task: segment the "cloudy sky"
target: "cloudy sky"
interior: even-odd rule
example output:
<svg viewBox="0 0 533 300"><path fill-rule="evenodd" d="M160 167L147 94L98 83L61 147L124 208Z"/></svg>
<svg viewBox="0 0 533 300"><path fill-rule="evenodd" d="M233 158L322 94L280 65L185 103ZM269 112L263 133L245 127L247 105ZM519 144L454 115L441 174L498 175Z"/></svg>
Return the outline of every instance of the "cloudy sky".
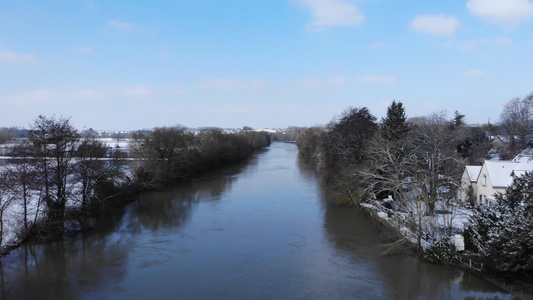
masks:
<svg viewBox="0 0 533 300"><path fill-rule="evenodd" d="M187 126L260 127L312 126L326 123L349 106L365 106L379 118L383 117L387 106L394 100L403 102L410 117L426 115L445 109L451 117L456 109L465 115L468 123L497 122L503 103L514 97L520 97L533 92L533 2L529 0L456 0L451 1L377 0L247 0L107 1L75 0L35 1L3 0L0 9L0 126L28 126L38 114L69 117L76 128L128 130L180 124Z"/></svg>

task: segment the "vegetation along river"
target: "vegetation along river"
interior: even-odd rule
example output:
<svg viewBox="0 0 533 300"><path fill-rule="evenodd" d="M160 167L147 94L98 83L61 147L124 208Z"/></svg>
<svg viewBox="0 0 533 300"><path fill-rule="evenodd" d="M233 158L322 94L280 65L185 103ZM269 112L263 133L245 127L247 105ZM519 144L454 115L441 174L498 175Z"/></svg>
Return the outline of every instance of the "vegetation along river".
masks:
<svg viewBox="0 0 533 300"><path fill-rule="evenodd" d="M193 181L162 192L153 192L141 195L140 199L130 204L123 213L101 219L94 230L54 243L20 247L2 259L1 279L3 299L333 299L512 299L509 295L484 280L452 267L424 263L415 257L403 255L383 256L379 253L381 228L366 215L356 210L327 204L322 183L314 168L299 157L296 147L291 144L275 143L245 163L208 173Z"/></svg>

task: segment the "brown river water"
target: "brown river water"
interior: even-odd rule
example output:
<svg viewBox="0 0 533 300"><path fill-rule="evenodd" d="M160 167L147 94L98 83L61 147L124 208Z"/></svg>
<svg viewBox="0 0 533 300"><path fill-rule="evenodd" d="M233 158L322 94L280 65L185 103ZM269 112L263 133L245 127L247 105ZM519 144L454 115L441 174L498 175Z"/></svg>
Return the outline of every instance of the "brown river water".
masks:
<svg viewBox="0 0 533 300"><path fill-rule="evenodd" d="M323 183L313 167L298 155L296 147L292 144L275 143L267 149L253 156L248 162L207 173L200 178L165 191L144 194L121 213L99 220L95 229L59 242L39 245L24 245L2 258L0 299L513 299L510 295L484 280L452 267L428 264L415 257L404 255L382 256L380 251L382 228L364 214L354 209L333 206L327 203Z"/></svg>

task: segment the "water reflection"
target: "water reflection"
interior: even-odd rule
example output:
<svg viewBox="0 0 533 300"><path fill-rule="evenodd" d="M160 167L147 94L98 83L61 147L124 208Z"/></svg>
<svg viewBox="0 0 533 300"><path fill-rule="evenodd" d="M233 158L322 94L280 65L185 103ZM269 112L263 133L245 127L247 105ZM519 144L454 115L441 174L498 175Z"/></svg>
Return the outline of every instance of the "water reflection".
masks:
<svg viewBox="0 0 533 300"><path fill-rule="evenodd" d="M246 164L240 164L220 170L204 173L201 178L194 179L190 182L179 184L165 191L160 191L141 194L138 200L131 205L131 212L126 220L126 226L133 234L142 232L142 230L148 230L154 232L158 230L184 226L190 220L194 206L200 201L219 201L223 195L231 191L232 186L238 178L237 174L241 173L245 167L257 165L257 159L253 158Z"/></svg>
<svg viewBox="0 0 533 300"><path fill-rule="evenodd" d="M116 241L112 242L97 235L86 235L82 238L78 238L41 245L33 245L27 244L19 248L4 259L2 271L5 279L2 289L3 293L3 299L78 299L81 292L105 282L117 282L124 276L128 252L127 244Z"/></svg>
<svg viewBox="0 0 533 300"><path fill-rule="evenodd" d="M353 209L326 204L324 208L324 228L328 239L333 246L337 256L346 258L353 263L359 266L365 262L372 262L371 266L367 265L367 269L372 269L363 274L360 270L349 275L366 276L369 281L376 280L385 282L388 290L383 297L395 299L511 299L512 297L504 293L497 287L481 279L459 269L447 266L428 264L415 257L406 255L393 255L389 256L381 255L382 250L381 246L385 241L382 237L385 233L383 227L372 220L368 215ZM327 197L326 186L317 171L317 164L305 157L299 156L297 165L302 176L309 181L314 181L321 186L323 199ZM374 295L368 292L367 296Z"/></svg>
<svg viewBox="0 0 533 300"><path fill-rule="evenodd" d="M191 218L194 207L200 201L217 201L229 191L243 169L257 164L257 160L253 159L248 162L204 174L202 178L179 185L163 192L151 192L140 195L138 200L130 204L124 212L112 213L96 220L95 229L61 241L45 244L26 244L3 257L0 269L1 299L83 299L89 291L98 286L102 289L102 285L107 286L115 293L121 293L124 288L119 285L129 269L131 250L136 247L143 247L130 237L147 231L154 232L165 229L185 226Z"/></svg>

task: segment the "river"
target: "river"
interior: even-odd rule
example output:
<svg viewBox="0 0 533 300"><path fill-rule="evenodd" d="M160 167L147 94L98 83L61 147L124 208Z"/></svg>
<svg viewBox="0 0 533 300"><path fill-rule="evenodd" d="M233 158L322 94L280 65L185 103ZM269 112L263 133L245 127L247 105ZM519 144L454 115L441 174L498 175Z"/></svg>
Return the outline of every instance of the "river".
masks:
<svg viewBox="0 0 533 300"><path fill-rule="evenodd" d="M364 214L356 210L327 204L323 184L311 165L298 156L296 147L292 144L274 143L271 147L255 155L245 163L207 173L193 181L162 192L145 193L119 214L112 214L100 219L95 229L61 241L42 245L24 245L3 258L1 271L2 299L509 299L513 298L488 282L452 267L424 263L415 257L403 255L380 256L381 228Z"/></svg>

